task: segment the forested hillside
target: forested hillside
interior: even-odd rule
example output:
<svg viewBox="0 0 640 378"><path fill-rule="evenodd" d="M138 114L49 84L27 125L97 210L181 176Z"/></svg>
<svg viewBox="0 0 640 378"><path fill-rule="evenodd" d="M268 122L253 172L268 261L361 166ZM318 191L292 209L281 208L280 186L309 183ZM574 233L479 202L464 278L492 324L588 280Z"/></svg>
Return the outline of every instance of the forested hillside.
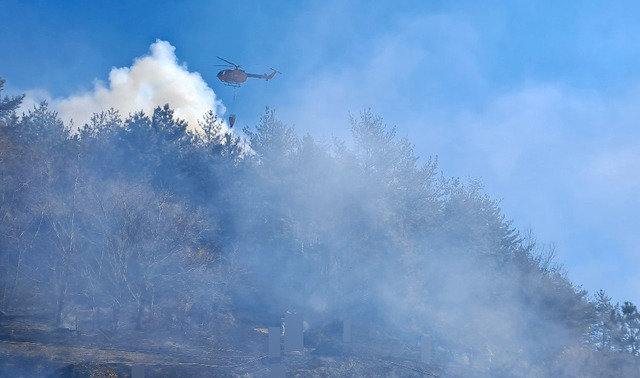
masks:
<svg viewBox="0 0 640 378"><path fill-rule="evenodd" d="M534 236L517 231L501 212L498 202L485 195L479 182L451 178L439 171L437 158L418 159L409 140L397 137L394 130L368 110L351 120L352 141L319 142L310 135L301 136L267 108L258 125L245 129L246 142L225 131L222 123L212 113L204 115L196 133L188 131L186 122L176 119L169 105L157 107L152 114L121 114L115 108L96 115L76 132L62 122L45 102L21 115L16 113L22 97L0 97L0 304L3 317L32 316L64 329L98 335L105 345L125 335L181 336L184 344L239 350L258 356L266 352L253 330L278 325L287 310L303 314L306 322L305 345L314 358L331 356L333 362L318 362L330 376L364 375L507 376L619 376L638 374L640 347L640 316L634 304L614 305L604 291L591 295L567 279L550 250L537 246ZM420 343L429 342L429 359L413 370L385 370L367 358L420 361ZM335 323L347 319L353 324L353 341L347 346L335 334ZM297 366L300 376L313 376L318 366ZM355 357L356 365L338 363Z"/></svg>

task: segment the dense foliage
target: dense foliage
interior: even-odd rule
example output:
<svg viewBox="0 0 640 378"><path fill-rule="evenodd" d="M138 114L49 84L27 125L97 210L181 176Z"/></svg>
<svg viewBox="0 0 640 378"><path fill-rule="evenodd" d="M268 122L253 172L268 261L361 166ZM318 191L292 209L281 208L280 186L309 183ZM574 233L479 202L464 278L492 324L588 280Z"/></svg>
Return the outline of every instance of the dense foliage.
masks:
<svg viewBox="0 0 640 378"><path fill-rule="evenodd" d="M0 106L0 305L5 313L43 313L59 326L71 328L87 320L105 332L174 328L211 336L212 342L236 342L233 330L246 325L275 325L284 311L296 309L317 329L340 318L369 324L381 333L408 342L429 338L434 360L470 364L492 376L570 375L585 369L599 376L624 374L640 353L640 316L635 304L613 305L603 291L588 300L586 292L572 284L542 248L513 228L501 213L498 202L484 195L480 183L447 178L439 172L436 158L420 163L407 139L401 139L369 110L351 120L352 142L319 143L309 135L301 137L268 109L256 127L244 129L247 142L233 136L211 112L192 133L167 104L150 114L136 113L123 118L115 108L97 115L77 132L70 130L44 102L20 117L16 113L22 97L1 97Z"/></svg>

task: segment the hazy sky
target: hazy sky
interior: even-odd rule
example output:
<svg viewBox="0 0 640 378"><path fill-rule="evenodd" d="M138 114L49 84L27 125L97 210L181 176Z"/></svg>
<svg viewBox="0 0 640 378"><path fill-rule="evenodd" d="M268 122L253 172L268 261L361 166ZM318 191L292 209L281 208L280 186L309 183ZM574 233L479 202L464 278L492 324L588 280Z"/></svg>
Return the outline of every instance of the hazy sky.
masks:
<svg viewBox="0 0 640 378"><path fill-rule="evenodd" d="M564 264L571 280L591 292L603 288L617 301L630 300L640 305L640 235L637 218L640 213L640 107L635 106L640 93L639 3L628 1L499 1L237 1L28 1L0 0L0 76L8 80L4 94L29 93L29 102L47 98L61 114L79 124L94 111L113 106L127 112L170 103L180 117L192 120L210 108L221 114L237 113L236 133L245 125L254 125L266 105L275 109L280 120L320 139L349 138L349 116L369 107L415 144L416 153L422 157L437 156L446 176L481 178L489 195L500 200L504 213L522 232L530 228L542 244L556 244L558 262ZM272 66L283 73L269 82L251 80L236 92L217 81L217 55L242 65L248 72L266 73Z"/></svg>

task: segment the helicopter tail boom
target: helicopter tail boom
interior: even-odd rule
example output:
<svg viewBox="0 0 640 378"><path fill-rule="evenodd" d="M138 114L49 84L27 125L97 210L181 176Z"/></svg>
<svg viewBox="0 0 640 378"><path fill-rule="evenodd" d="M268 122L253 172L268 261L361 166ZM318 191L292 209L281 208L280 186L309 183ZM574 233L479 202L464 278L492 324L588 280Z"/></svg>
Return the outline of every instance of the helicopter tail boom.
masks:
<svg viewBox="0 0 640 378"><path fill-rule="evenodd" d="M279 71L272 69L272 73L268 74L255 74L247 73L247 75L248 77L257 78L263 79L267 81L271 79L275 76L276 73L280 73Z"/></svg>

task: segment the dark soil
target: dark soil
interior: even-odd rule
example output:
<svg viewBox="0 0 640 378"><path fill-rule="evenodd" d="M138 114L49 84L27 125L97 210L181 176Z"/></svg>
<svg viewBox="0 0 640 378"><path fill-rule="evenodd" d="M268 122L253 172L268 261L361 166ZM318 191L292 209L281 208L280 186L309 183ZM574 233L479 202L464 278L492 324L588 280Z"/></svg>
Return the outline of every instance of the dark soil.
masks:
<svg viewBox="0 0 640 378"><path fill-rule="evenodd" d="M140 331L120 332L114 335L97 330L83 332L54 328L45 318L8 316L0 316L0 377L84 377L97 378L132 377L132 368L144 370L144 377L270 377L278 364L284 368L287 377L367 376L372 377L417 377L442 376L443 372L441 367L419 363L416 353L400 353L402 347L388 342L384 343L388 350L384 350L372 343L354 344L344 344L339 342L319 344L296 353L284 353L280 359L267 358L268 335L263 330L246 325L239 326L234 331L234 337L224 343L214 341L210 338L186 336L184 332L169 329L162 332L145 333ZM456 376L451 370L445 376Z"/></svg>

